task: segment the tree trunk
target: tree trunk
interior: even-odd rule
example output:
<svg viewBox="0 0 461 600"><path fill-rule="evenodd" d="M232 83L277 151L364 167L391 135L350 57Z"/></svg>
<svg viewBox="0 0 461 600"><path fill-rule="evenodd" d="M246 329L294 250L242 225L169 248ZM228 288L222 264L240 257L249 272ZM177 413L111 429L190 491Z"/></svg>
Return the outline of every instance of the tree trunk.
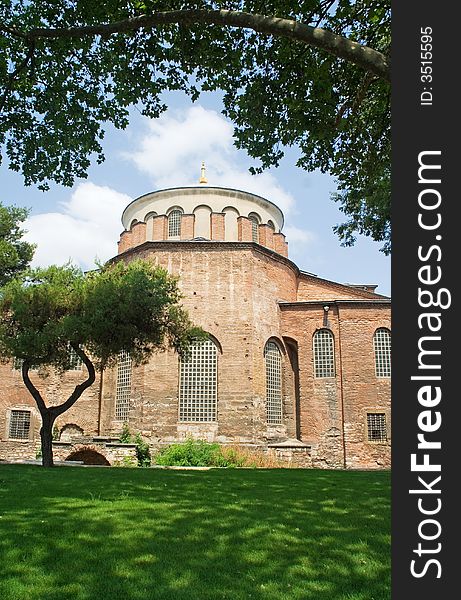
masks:
<svg viewBox="0 0 461 600"><path fill-rule="evenodd" d="M76 385L74 390L67 400L60 405L47 407L39 391L30 379L29 374L31 363L29 359L23 361L22 368L22 377L27 389L35 400L42 419L42 426L40 430L42 458L42 465L45 467L54 467L53 459L52 444L53 426L57 417L72 407L85 390L93 384L95 380L95 370L93 364L82 349L78 345L71 343L71 346L82 360L88 371L88 377L83 383Z"/></svg>
<svg viewBox="0 0 461 600"><path fill-rule="evenodd" d="M53 459L52 442L52 430L55 419L48 410L46 413L42 413L42 425L40 430L41 442L42 462L42 466L47 467L53 467L54 465Z"/></svg>

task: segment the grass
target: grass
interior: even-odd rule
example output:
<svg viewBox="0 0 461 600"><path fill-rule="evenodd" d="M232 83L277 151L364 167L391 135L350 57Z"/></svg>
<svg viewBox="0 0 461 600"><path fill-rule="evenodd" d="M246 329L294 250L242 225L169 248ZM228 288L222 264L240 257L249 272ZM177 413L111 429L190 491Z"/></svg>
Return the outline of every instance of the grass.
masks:
<svg viewBox="0 0 461 600"><path fill-rule="evenodd" d="M390 477L388 472L350 472L292 469L183 471L151 469L114 469L62 467L47 470L31 465L0 465L0 598L11 600L250 600L390 600Z"/></svg>

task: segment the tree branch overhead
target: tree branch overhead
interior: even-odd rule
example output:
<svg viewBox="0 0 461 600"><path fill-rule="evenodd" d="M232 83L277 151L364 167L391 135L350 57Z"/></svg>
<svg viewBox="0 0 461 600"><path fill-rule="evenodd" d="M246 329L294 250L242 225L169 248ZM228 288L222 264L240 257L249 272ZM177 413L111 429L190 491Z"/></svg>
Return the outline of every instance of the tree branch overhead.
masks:
<svg viewBox="0 0 461 600"><path fill-rule="evenodd" d="M131 33L142 28L150 29L156 26L172 24L192 24L203 23L251 29L262 34L287 37L307 45L324 50L336 57L347 60L385 80L390 82L390 70L387 58L382 53L321 28L310 26L290 19L222 9L214 11L203 9L192 9L160 12L129 18L113 23L88 26L64 28L37 28L22 34L27 40L78 38L98 35L105 36L121 33Z"/></svg>

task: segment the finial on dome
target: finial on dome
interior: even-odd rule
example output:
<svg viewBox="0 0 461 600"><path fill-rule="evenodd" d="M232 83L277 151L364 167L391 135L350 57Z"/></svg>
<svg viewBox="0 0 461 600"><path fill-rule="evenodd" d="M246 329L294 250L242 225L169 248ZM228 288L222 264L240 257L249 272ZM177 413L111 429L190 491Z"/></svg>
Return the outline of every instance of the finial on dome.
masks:
<svg viewBox="0 0 461 600"><path fill-rule="evenodd" d="M205 172L205 165L204 161L202 161L201 168L201 175L199 181L200 184L207 184L208 182Z"/></svg>

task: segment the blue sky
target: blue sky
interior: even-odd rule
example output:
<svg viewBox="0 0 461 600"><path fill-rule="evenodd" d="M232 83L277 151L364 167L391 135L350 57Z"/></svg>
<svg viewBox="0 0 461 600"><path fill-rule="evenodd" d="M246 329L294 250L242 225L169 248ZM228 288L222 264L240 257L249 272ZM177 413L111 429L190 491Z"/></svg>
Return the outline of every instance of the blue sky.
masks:
<svg viewBox="0 0 461 600"><path fill-rule="evenodd" d="M295 166L297 152L289 148L279 167L270 170L259 176L250 176L248 167L258 164L243 151L235 149L232 142L232 124L220 114L222 105L219 94L204 94L194 105L182 93L167 94L168 111L158 120L152 122L133 110L130 126L122 132L109 129L103 142L106 161L101 165L92 165L86 180L78 180L72 189L55 186L45 194L32 187L24 187L22 177L12 172L3 164L0 171L0 199L3 204L15 204L32 208L27 224L27 238L37 244L34 265L62 264L69 259L86 269L92 267L95 259L105 260L116 254L116 243L122 228L120 219L123 208L134 198L152 190L198 183L201 160L206 161L209 184L236 188L260 194L280 206L285 215L285 232L289 246L289 256L301 269L338 282L378 284L377 292L390 295L390 259L378 251L381 245L361 236L353 248L342 248L331 228L345 219L329 195L336 190L333 179L320 173L308 173Z"/></svg>

